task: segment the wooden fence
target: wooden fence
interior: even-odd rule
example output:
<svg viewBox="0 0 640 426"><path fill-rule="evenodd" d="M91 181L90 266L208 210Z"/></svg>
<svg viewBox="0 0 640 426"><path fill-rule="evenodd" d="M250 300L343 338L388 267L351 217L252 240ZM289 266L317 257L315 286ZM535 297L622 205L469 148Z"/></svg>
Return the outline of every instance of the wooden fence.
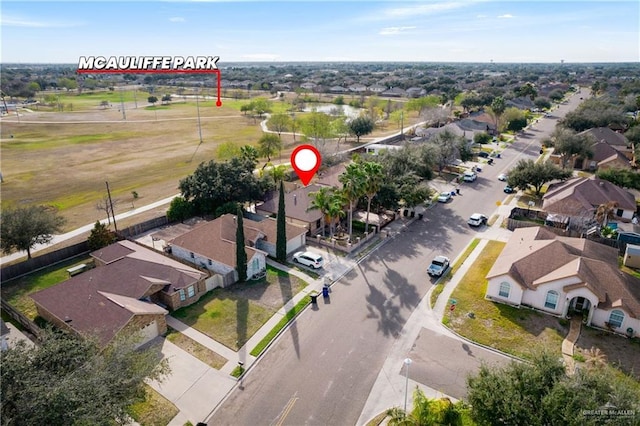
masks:
<svg viewBox="0 0 640 426"><path fill-rule="evenodd" d="M5 266L0 269L0 278L3 283L10 280L44 268L57 263L82 255L88 254L90 251L87 241L82 242L31 258L19 263Z"/></svg>
<svg viewBox="0 0 640 426"><path fill-rule="evenodd" d="M3 311L7 313L10 317L31 333L37 338L40 339L42 335L42 329L39 327L32 321L4 300L0 300L0 305Z"/></svg>

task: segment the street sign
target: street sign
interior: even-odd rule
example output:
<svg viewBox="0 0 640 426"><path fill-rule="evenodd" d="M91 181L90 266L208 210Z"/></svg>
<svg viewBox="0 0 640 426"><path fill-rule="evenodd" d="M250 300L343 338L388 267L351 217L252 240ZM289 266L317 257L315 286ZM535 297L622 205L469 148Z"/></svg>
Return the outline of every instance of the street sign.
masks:
<svg viewBox="0 0 640 426"><path fill-rule="evenodd" d="M455 305L457 304L457 300L455 299L450 299L450 304Z"/></svg>
<svg viewBox="0 0 640 426"><path fill-rule="evenodd" d="M451 304L450 307L450 311L454 311L456 306L455 304Z"/></svg>

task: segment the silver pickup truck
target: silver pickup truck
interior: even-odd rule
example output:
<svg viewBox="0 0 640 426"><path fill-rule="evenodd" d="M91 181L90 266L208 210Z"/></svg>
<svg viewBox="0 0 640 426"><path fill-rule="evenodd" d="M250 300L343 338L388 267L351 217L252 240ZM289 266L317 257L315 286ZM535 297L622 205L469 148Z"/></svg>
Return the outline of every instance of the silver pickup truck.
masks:
<svg viewBox="0 0 640 426"><path fill-rule="evenodd" d="M428 274L433 277L439 277L449 268L450 262L448 258L444 256L437 256L432 262L429 267L427 271Z"/></svg>

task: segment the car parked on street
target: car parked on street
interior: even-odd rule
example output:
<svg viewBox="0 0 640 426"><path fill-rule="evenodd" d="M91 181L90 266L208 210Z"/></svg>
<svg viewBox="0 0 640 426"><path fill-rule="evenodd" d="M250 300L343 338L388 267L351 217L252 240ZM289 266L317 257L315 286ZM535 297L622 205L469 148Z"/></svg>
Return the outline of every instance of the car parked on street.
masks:
<svg viewBox="0 0 640 426"><path fill-rule="evenodd" d="M438 202L445 203L447 203L450 199L451 201L452 196L450 192L443 192L439 194L438 198Z"/></svg>
<svg viewBox="0 0 640 426"><path fill-rule="evenodd" d="M312 268L317 269L322 268L324 263L322 256L318 254L308 251L304 252L296 252L293 256L293 261Z"/></svg>
<svg viewBox="0 0 640 426"><path fill-rule="evenodd" d="M509 185L506 185L504 188L504 192L508 194L515 192L515 189Z"/></svg>
<svg viewBox="0 0 640 426"><path fill-rule="evenodd" d="M468 223L471 226L477 227L487 223L488 218L484 215L479 213L475 213L470 216Z"/></svg>
<svg viewBox="0 0 640 426"><path fill-rule="evenodd" d="M502 181L506 181L508 177L507 174L503 173L498 176L498 180Z"/></svg>
<svg viewBox="0 0 640 426"><path fill-rule="evenodd" d="M427 271L428 275L434 277L438 277L442 276L445 271L449 268L450 262L449 258L439 255L434 258L429 267Z"/></svg>
<svg viewBox="0 0 640 426"><path fill-rule="evenodd" d="M472 182L476 180L477 179L477 175L475 172L471 171L465 171L463 175L463 180L466 182Z"/></svg>

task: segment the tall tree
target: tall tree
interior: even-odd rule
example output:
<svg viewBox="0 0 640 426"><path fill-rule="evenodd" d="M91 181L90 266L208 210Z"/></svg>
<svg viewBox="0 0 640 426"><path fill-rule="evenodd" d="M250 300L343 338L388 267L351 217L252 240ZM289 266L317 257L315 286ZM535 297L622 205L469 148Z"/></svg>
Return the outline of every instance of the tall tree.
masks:
<svg viewBox="0 0 640 426"><path fill-rule="evenodd" d="M317 191L308 193L311 198L309 205L308 210L319 210L321 213L321 225L323 236L324 238L325 234L326 220L330 206L333 188L329 187L322 187Z"/></svg>
<svg viewBox="0 0 640 426"><path fill-rule="evenodd" d="M602 228L607 227L609 220L613 219L614 215L614 211L618 208L619 203L616 201L608 201L610 202L603 203L598 206L595 212L595 219Z"/></svg>
<svg viewBox="0 0 640 426"><path fill-rule="evenodd" d="M339 180L343 185L342 191L348 202L349 209L348 216L348 228L349 238L351 241L352 235L353 210L361 196L363 196L365 187L366 179L363 169L360 163L355 162L348 165L347 166L344 173L339 176Z"/></svg>
<svg viewBox="0 0 640 426"><path fill-rule="evenodd" d="M279 196L277 219L276 253L276 258L279 262L284 264L286 262L287 252L286 220L285 201L285 197L283 181L280 181Z"/></svg>
<svg viewBox="0 0 640 426"><path fill-rule="evenodd" d="M269 128L277 132L279 138L281 137L281 133L287 131L289 127L291 122L291 118L286 114L282 113L277 113L279 114L274 114L269 118L268 123Z"/></svg>
<svg viewBox="0 0 640 426"><path fill-rule="evenodd" d="M166 361L158 363L157 351L152 348L135 349L137 341L134 337L119 337L106 348L101 348L91 339L82 339L64 332L47 330L38 345L19 344L0 352L2 391L0 398L2 425L103 425L126 424L128 419L127 408L132 404L144 399L145 379L163 380L169 370Z"/></svg>
<svg viewBox="0 0 640 426"><path fill-rule="evenodd" d="M282 143L279 137L272 133L266 133L258 140L259 147L259 151L263 156L267 157L267 162L271 162L271 155L277 154L282 147Z"/></svg>
<svg viewBox="0 0 640 426"><path fill-rule="evenodd" d="M495 121L496 131L499 131L499 124L501 115L503 114L506 108L505 98L498 96L491 102L491 109L495 115Z"/></svg>
<svg viewBox="0 0 640 426"><path fill-rule="evenodd" d="M9 253L14 250L26 251L29 259L31 259L31 249L37 244L45 244L50 242L53 238L53 234L61 231L66 219L58 215L53 207L39 205L39 206L20 207L15 209L5 209L2 213L0 224L0 247L5 253Z"/></svg>
<svg viewBox="0 0 640 426"><path fill-rule="evenodd" d="M242 209L238 206L236 217L236 268L238 275L238 281L242 282L247 280L247 256L245 248L245 241L243 223L243 216Z"/></svg>
<svg viewBox="0 0 640 426"><path fill-rule="evenodd" d="M536 195L540 195L540 191L545 184L554 180L565 180L572 176L572 172L568 170L564 170L549 162L540 163L536 163L532 160L520 160L509 172L508 183L510 186L519 188L525 190L533 185Z"/></svg>
<svg viewBox="0 0 640 426"><path fill-rule="evenodd" d="M413 393L413 405L411 410L407 413L399 407L393 408L387 411L388 421L388 426L419 426L436 425L459 426L464 425L463 416L468 416L468 409L462 401L454 404L449 398L433 399L427 398L424 393L420 388L416 387Z"/></svg>
<svg viewBox="0 0 640 426"><path fill-rule="evenodd" d="M561 158L562 168L564 169L571 158L577 157L588 158L592 158L594 153L593 148L595 144L595 140L589 135L580 135L569 129L558 125L551 136L554 149L554 154L560 154Z"/></svg>
<svg viewBox="0 0 640 426"><path fill-rule="evenodd" d="M359 143L359 138L372 132L375 126L374 122L371 118L367 117L359 117L349 122L350 133L356 136L356 142Z"/></svg>
<svg viewBox="0 0 640 426"><path fill-rule="evenodd" d="M362 164L365 180L363 191L367 199L367 212L365 226L365 232L369 233L369 216L371 208L371 203L373 198L380 189L384 178L384 173L382 165L376 162L366 162Z"/></svg>

